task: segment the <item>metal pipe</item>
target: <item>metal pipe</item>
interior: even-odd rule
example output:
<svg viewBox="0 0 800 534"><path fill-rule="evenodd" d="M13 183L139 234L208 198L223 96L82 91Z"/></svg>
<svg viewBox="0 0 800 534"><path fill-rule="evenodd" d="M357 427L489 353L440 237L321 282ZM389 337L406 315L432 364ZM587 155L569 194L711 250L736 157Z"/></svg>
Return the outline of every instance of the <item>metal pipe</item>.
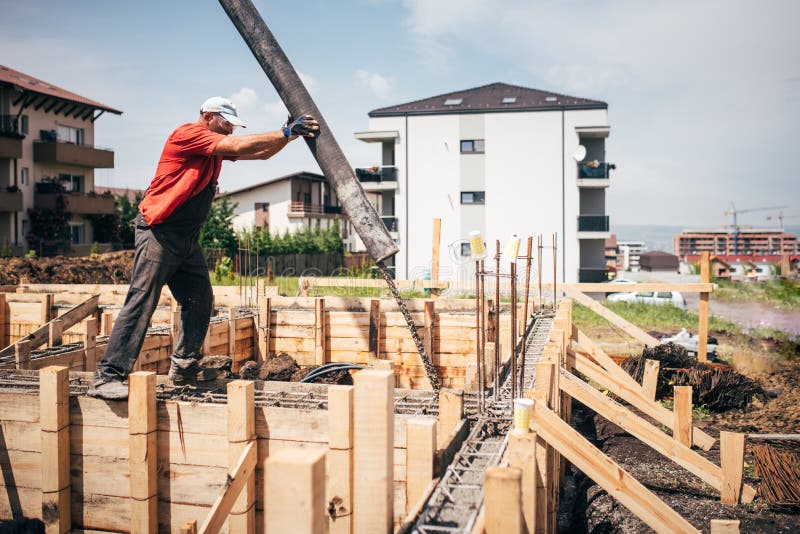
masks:
<svg viewBox="0 0 800 534"><path fill-rule="evenodd" d="M337 195L343 210L364 244L371 257L377 262L387 259L398 252L398 248L374 207L367 198L354 172L322 115L282 49L257 10L251 0L218 0L246 43L285 104L292 117L310 114L318 120L320 128L319 138L304 138L312 154Z"/></svg>
<svg viewBox="0 0 800 534"><path fill-rule="evenodd" d="M538 252L537 263L538 281L539 303L539 310L541 311L543 308L543 297L542 274L543 268L542 264L543 246L543 237L541 233L537 237Z"/></svg>

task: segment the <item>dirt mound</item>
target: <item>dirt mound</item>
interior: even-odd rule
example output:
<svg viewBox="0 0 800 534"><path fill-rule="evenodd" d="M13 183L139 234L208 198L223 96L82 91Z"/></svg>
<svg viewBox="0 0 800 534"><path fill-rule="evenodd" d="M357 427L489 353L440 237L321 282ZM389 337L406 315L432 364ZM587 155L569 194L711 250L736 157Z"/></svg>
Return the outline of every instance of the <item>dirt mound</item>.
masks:
<svg viewBox="0 0 800 534"><path fill-rule="evenodd" d="M50 258L38 258L34 259L21 257L7 258L0 258L0 285L13 285L26 283L113 284L124 284L130 281L133 264L133 251L122 251L85 257L74 257L58 256Z"/></svg>
<svg viewBox="0 0 800 534"><path fill-rule="evenodd" d="M673 386L692 385L693 401L694 406L705 406L713 412L721 412L732 409L745 409L755 397L762 401L766 399L764 392L758 383L738 373L731 368L705 364L688 355L684 348L672 343L668 343L651 348L646 346L641 356L626 359L621 366L640 383L644 373L646 359L658 360L660 364L656 395L657 399L673 397Z"/></svg>

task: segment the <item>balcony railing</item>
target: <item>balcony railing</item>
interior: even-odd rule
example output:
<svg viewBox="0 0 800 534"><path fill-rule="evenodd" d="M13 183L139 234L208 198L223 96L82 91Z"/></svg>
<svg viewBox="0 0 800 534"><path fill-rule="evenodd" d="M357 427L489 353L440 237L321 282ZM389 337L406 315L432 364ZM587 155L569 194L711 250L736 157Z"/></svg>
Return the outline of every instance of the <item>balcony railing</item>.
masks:
<svg viewBox="0 0 800 534"><path fill-rule="evenodd" d="M610 178L610 171L616 168L613 163L591 161L589 162L581 162L577 164L578 168L578 179L585 179L596 178L599 179L606 179Z"/></svg>
<svg viewBox="0 0 800 534"><path fill-rule="evenodd" d="M0 115L0 158L22 158L22 139L25 137L19 131L19 121L16 115Z"/></svg>
<svg viewBox="0 0 800 534"><path fill-rule="evenodd" d="M14 191L0 190L0 212L6 213L23 211L23 195L22 191Z"/></svg>
<svg viewBox="0 0 800 534"><path fill-rule="evenodd" d="M295 214L342 214L341 206L316 204L308 203L300 201L292 201L290 205L290 213Z"/></svg>
<svg viewBox="0 0 800 534"><path fill-rule="evenodd" d="M360 182L397 182L397 167L386 166L384 167L358 168L355 169L356 176Z"/></svg>
<svg viewBox="0 0 800 534"><path fill-rule="evenodd" d="M606 268L580 268L578 275L578 282L583 283L600 283L608 281L607 270Z"/></svg>
<svg viewBox="0 0 800 534"><path fill-rule="evenodd" d="M608 232L610 227L609 222L609 216L605 215L578 215L578 232Z"/></svg>
<svg viewBox="0 0 800 534"><path fill-rule="evenodd" d="M398 218L393 216L382 216L381 218L384 224L389 232L398 232Z"/></svg>
<svg viewBox="0 0 800 534"><path fill-rule="evenodd" d="M114 168L114 151L100 148L89 145L49 140L34 141L34 161L40 163L47 163L66 164L94 168Z"/></svg>
<svg viewBox="0 0 800 534"><path fill-rule="evenodd" d="M34 205L38 208L44 208L55 209L57 204L57 200L59 196L63 196L65 203L65 210L70 213L75 214L112 214L115 210L115 206L114 197L106 195L74 193L52 193L34 192Z"/></svg>
<svg viewBox="0 0 800 534"><path fill-rule="evenodd" d="M19 132L19 117L15 114L13 115L0 115L0 135L5 136L19 137L21 138L25 136Z"/></svg>

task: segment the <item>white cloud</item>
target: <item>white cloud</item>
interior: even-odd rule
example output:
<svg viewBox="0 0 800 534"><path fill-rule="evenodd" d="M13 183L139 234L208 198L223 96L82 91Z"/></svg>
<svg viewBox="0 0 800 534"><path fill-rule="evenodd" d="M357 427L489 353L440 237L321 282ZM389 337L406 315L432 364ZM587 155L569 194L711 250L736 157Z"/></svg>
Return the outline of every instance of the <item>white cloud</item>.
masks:
<svg viewBox="0 0 800 534"><path fill-rule="evenodd" d="M306 73L300 72L298 70L298 75L309 93L314 93L318 88L318 81L312 76Z"/></svg>
<svg viewBox="0 0 800 534"><path fill-rule="evenodd" d="M277 101L271 102L264 104L262 109L266 112L272 117L280 119L285 119L288 114L288 112L283 102L279 100Z"/></svg>
<svg viewBox="0 0 800 534"><path fill-rule="evenodd" d="M371 73L364 69L359 69L355 72L355 76L358 81L370 89L374 94L380 98L385 99L390 95L390 83L386 78L379 74L374 72Z"/></svg>
<svg viewBox="0 0 800 534"><path fill-rule="evenodd" d="M247 87L243 87L231 96L231 101L236 105L239 110L249 110L255 108L259 102L259 98L257 94L253 89Z"/></svg>

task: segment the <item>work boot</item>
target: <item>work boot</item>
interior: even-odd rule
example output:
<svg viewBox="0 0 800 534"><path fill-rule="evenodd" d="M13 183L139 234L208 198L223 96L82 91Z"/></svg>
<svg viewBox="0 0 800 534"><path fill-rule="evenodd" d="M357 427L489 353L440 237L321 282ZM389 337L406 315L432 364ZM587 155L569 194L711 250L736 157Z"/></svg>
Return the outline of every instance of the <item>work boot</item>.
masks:
<svg viewBox="0 0 800 534"><path fill-rule="evenodd" d="M122 380L104 377L95 375L91 384L87 392L87 396L95 397L107 400L120 400L128 398L128 386Z"/></svg>
<svg viewBox="0 0 800 534"><path fill-rule="evenodd" d="M218 369L201 366L195 358L180 358L172 357L170 368L168 374L168 379L176 386L191 385L195 385L199 382L213 381L218 377L219 373Z"/></svg>

